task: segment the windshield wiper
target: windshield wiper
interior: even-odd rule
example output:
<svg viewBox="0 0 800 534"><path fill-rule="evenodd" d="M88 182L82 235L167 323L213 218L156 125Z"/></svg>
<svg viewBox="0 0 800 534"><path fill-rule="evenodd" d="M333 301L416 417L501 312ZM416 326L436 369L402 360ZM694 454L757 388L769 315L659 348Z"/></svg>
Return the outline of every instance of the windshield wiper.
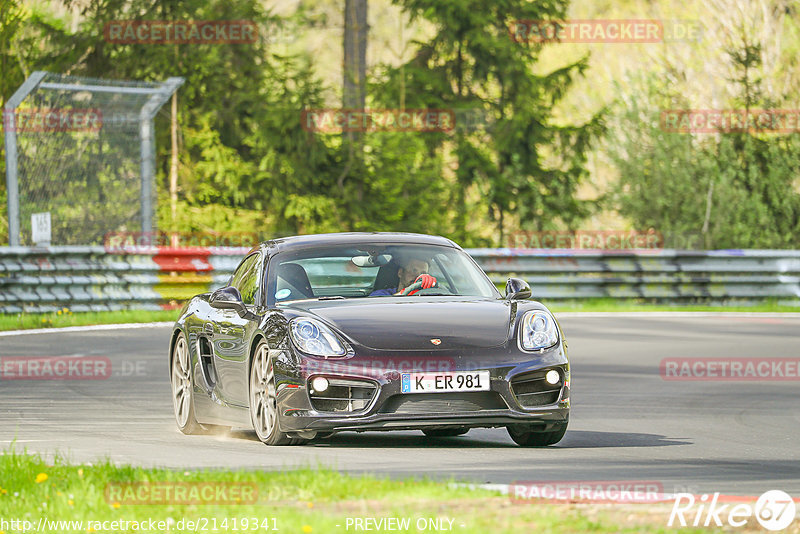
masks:
<svg viewBox="0 0 800 534"><path fill-rule="evenodd" d="M323 296L316 299L320 301L325 300L335 300L346 299L346 297L338 295L334 295L336 296Z"/></svg>

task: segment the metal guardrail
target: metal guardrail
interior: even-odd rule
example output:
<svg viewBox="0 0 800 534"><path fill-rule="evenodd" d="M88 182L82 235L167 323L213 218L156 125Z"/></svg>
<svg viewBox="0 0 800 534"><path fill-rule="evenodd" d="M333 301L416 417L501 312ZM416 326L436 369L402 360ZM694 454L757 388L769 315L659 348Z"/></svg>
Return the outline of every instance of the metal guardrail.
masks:
<svg viewBox="0 0 800 534"><path fill-rule="evenodd" d="M563 299L576 299L594 297L627 298L650 298L679 301L692 299L711 300L733 299L800 298L800 250L719 250L711 251L671 250L647 250L618 252L575 250L472 249L467 250L496 283L504 282L509 275L526 279L533 289L534 298Z"/></svg>
<svg viewBox="0 0 800 534"><path fill-rule="evenodd" d="M171 249L141 248L131 252L109 252L103 247L70 247L0 247L0 313L49 312L67 308L74 312L128 309L166 309L179 306L183 300L214 287L223 286L248 248L208 249Z"/></svg>
<svg viewBox="0 0 800 534"><path fill-rule="evenodd" d="M669 301L781 298L800 301L800 250L738 250L704 251L649 250L616 252L575 250L467 249L495 283L502 284L510 275L526 279L532 286L535 299L577 299L594 297L663 299ZM74 312L128 309L161 309L175 307L191 296L225 284L231 273L248 249L240 247L198 248L139 248L129 251L108 251L102 247L70 247L39 248L19 247L0 247L0 313L49 312L67 307Z"/></svg>

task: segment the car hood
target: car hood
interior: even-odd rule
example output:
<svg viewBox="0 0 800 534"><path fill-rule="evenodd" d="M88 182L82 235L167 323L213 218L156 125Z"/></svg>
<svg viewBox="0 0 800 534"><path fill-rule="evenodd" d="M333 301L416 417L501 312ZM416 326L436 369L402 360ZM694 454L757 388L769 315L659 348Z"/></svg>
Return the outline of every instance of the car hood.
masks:
<svg viewBox="0 0 800 534"><path fill-rule="evenodd" d="M508 340L510 325L510 307L508 301L473 297L457 297L444 299L440 297L381 297L366 299L353 299L337 301L299 301L292 303L291 307L317 316L330 324L355 343L372 349L397 351L408 350L445 350L492 347L504 344ZM430 340L441 340L438 346Z"/></svg>

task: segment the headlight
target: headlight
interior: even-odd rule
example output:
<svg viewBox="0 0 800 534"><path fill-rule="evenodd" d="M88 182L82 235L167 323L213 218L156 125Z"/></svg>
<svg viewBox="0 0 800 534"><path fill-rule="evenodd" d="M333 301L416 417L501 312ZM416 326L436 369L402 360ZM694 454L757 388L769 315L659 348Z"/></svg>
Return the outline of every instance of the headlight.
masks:
<svg viewBox="0 0 800 534"><path fill-rule="evenodd" d="M548 313L544 311L529 311L523 315L520 323L519 334L520 347L525 350L537 350L551 347L557 343L558 339L558 332L554 318Z"/></svg>
<svg viewBox="0 0 800 534"><path fill-rule="evenodd" d="M309 318L296 318L291 321L290 334L292 340L301 351L308 354L327 357L332 356L344 356L346 353L346 349L336 336L333 334L329 328L320 322Z"/></svg>

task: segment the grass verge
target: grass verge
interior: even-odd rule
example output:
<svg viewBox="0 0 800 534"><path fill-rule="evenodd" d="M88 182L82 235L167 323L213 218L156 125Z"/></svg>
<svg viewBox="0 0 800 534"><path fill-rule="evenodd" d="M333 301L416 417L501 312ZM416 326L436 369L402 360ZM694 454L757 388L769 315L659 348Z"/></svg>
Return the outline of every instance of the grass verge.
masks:
<svg viewBox="0 0 800 534"><path fill-rule="evenodd" d="M543 303L555 313L562 312L652 312L675 311L688 312L692 311L701 312L757 312L766 313L800 312L800 300L794 306L788 301L773 299L758 301L742 301L732 300L715 304L690 303L680 304L670 304L658 302L654 299L625 299L603 298L590 298L592 299L568 300L554 300L542 299Z"/></svg>
<svg viewBox="0 0 800 534"><path fill-rule="evenodd" d="M179 312L175 310L146 311L142 310L127 310L104 312L89 312L73 313L66 308L57 312L37 314L26 313L7 315L0 314L0 331L17 330L37 328L50 328L104 324L154 322L167 321L174 321L177 317Z"/></svg>
<svg viewBox="0 0 800 534"><path fill-rule="evenodd" d="M91 465L73 465L60 456L49 462L37 455L16 452L13 447L0 456L0 519L30 521L30 529L45 532L160 532L170 531L245 532L322 533L355 532L355 519L407 519L409 528L395 528L401 532L448 531L463 533L578 532L669 532L665 524L670 510L667 505L610 505L531 503L512 503L509 498L486 490L454 487L450 484L424 479L393 480L368 476L351 476L327 469L305 469L277 472L251 471L179 471L118 466L108 462ZM132 504L129 497L149 499L157 486L163 499L167 488L190 487L194 484L205 484L211 487L256 487L256 497L240 504L223 504L205 501L201 504L182 504L169 499L159 504ZM124 493L127 483L149 484ZM391 531L371 524L373 532ZM428 520L438 521L439 529L432 529ZM701 532L693 528L681 532ZM4 529L9 534L16 529Z"/></svg>

